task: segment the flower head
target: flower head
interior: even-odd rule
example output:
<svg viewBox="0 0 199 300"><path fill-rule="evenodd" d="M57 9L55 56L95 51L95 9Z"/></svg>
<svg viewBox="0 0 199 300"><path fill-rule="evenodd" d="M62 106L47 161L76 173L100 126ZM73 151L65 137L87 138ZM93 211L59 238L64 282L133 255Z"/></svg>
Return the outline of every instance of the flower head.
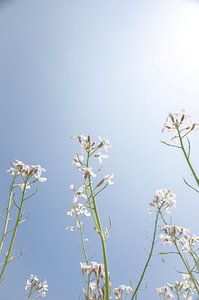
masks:
<svg viewBox="0 0 199 300"><path fill-rule="evenodd" d="M46 280L45 280L42 282L40 281L36 275L31 274L26 283L25 288L26 293L29 298L33 293L37 293L36 299L38 299L42 297L45 297L48 290L48 284Z"/></svg>
<svg viewBox="0 0 199 300"><path fill-rule="evenodd" d="M170 213L171 209L175 207L176 207L176 198L175 194L170 191L167 189L158 189L160 190L156 190L155 195L152 201L149 205L149 211L153 210L153 209L157 210L164 209L165 212Z"/></svg>
<svg viewBox="0 0 199 300"><path fill-rule="evenodd" d="M14 176L14 175L16 176L20 175L26 180L31 178L32 177L34 178L34 182L43 182L47 181L47 179L43 177L41 177L43 172L46 172L46 170L39 165L30 165L26 164L21 161L16 159L15 161L11 162L11 167L6 171L9 173Z"/></svg>
<svg viewBox="0 0 199 300"><path fill-rule="evenodd" d="M199 124L196 123L192 121L191 116L188 114L186 112L183 108L179 113L169 113L169 114L165 122L163 127L162 132L166 131L172 134L172 139L175 139L179 137L179 133L181 133L183 137L193 131L199 128Z"/></svg>

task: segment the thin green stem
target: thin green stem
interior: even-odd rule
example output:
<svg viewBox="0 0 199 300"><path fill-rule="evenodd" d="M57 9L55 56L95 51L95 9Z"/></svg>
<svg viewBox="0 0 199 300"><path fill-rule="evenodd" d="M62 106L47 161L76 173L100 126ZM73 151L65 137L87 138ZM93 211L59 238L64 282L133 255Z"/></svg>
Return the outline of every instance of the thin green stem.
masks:
<svg viewBox="0 0 199 300"><path fill-rule="evenodd" d="M26 186L27 184L28 178L27 178L24 184L24 189L23 187L22 195L18 212L16 219L15 225L13 231L10 242L8 250L6 254L5 258L0 274L0 284L2 281L2 279L7 266L8 265L11 253L15 238L16 237L17 229L21 220L21 215L24 201L25 197Z"/></svg>
<svg viewBox="0 0 199 300"><path fill-rule="evenodd" d="M133 300L137 294L137 293L144 278L144 276L148 267L150 261L152 256L155 243L155 241L157 230L158 220L160 213L160 209L159 209L156 216L155 221L153 233L153 237L152 239L151 246L150 250L149 255L146 262L144 267L139 281L136 287L134 292L133 293L131 300Z"/></svg>
<svg viewBox="0 0 199 300"><path fill-rule="evenodd" d="M4 226L0 242L0 252L2 251L3 245L5 239L7 234L8 226L10 218L11 206L12 206L13 192L14 184L16 179L16 175L15 174L11 185L10 188L8 203L7 207L6 208L6 215L5 219Z"/></svg>
<svg viewBox="0 0 199 300"><path fill-rule="evenodd" d="M81 239L82 248L84 256L84 257L87 265L89 262L89 260L87 255L85 243L83 229L81 221L80 221L78 216L76 213L76 216L78 223L80 233Z"/></svg>
<svg viewBox="0 0 199 300"><path fill-rule="evenodd" d="M187 153L183 143L183 137L182 139L181 134L178 127L176 125L176 127L178 134L180 142L180 145L183 152L183 154L188 165L197 184L198 187L199 185L199 181L195 171L190 161L189 156Z"/></svg>
<svg viewBox="0 0 199 300"><path fill-rule="evenodd" d="M199 296L199 288L197 282L197 281L194 276L190 269L190 268L187 261L186 260L180 251L176 242L176 240L174 240L174 244L178 253L179 253L179 255L188 273L195 287L198 294Z"/></svg>
<svg viewBox="0 0 199 300"><path fill-rule="evenodd" d="M98 232L100 236L102 248L104 262L105 276L105 286L106 296L105 300L109 300L110 291L109 284L109 280L108 263L106 247L106 244L104 236L100 219L97 206L93 192L92 187L92 185L90 177L89 178L89 184L90 192L92 200L94 206L94 210L96 218L96 219L98 226Z"/></svg>
<svg viewBox="0 0 199 300"><path fill-rule="evenodd" d="M88 199L90 207L92 207L90 201L90 197L91 197L92 202L93 206L93 209L91 209L91 212L96 228L97 231L100 236L101 243L102 247L103 257L104 262L105 278L105 300L109 300L110 298L109 278L108 263L106 247L106 244L102 227L101 222L99 215L97 206L91 180L90 175L88 175L88 185L90 193L90 196L89 198ZM89 151L87 154L87 160L86 164L88 168L89 166L89 162L91 155L95 152L90 153ZM94 214L93 213L94 210Z"/></svg>

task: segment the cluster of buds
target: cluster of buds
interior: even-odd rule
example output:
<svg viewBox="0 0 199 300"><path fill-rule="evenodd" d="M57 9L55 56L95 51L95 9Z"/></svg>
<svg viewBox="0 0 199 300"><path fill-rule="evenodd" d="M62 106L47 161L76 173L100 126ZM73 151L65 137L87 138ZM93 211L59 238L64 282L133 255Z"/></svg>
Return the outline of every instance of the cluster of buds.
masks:
<svg viewBox="0 0 199 300"><path fill-rule="evenodd" d="M96 150L102 148L106 151L111 147L111 145L108 139L99 137L99 142L97 142L97 143L91 140L90 136L86 136L82 134L80 134L78 135L71 137L77 139L77 140L81 146L82 150L82 152L87 151L85 152L90 152L94 150ZM95 156L98 157L99 160L99 156ZM106 158L108 157L103 157Z"/></svg>
<svg viewBox="0 0 199 300"><path fill-rule="evenodd" d="M156 211L161 209L168 213L170 213L172 208L175 208L176 206L176 198L175 194L170 191L167 189L158 189L160 190L156 190L155 195L152 201L149 205L149 209L150 213L154 208Z"/></svg>
<svg viewBox="0 0 199 300"><path fill-rule="evenodd" d="M176 297L177 295L177 299L182 299L180 298L191 300L193 299L192 295L193 296L197 294L195 287L195 286L192 281L190 275L186 274L184 274L182 275L183 279L181 282L177 281L173 284L166 283L168 284L156 289L157 294L163 299L165 300L168 299L176 299L175 295Z"/></svg>
<svg viewBox="0 0 199 300"><path fill-rule="evenodd" d="M99 299L104 299L104 292L103 288L104 282L103 280L105 276L104 267L104 265L103 264L99 264L96 262L91 262L89 265L81 262L80 265L83 276L87 275L88 288L83 290L85 295L86 299L90 300Z"/></svg>
<svg viewBox="0 0 199 300"><path fill-rule="evenodd" d="M32 295L36 293L35 298L35 299L39 299L40 298L45 297L48 290L48 284L46 280L45 279L42 283L38 278L38 277L32 274L31 274L26 283L25 290L26 294L28 298L29 299Z"/></svg>
<svg viewBox="0 0 199 300"><path fill-rule="evenodd" d="M123 284L115 288L114 289L113 291L115 296L115 300L122 300L125 295L128 295L133 293L134 291L132 287L131 286L127 286Z"/></svg>
<svg viewBox="0 0 199 300"><path fill-rule="evenodd" d="M47 181L47 179L43 177L41 177L43 172L46 172L46 170L39 165L28 165L19 160L15 160L14 162L11 162L11 166L8 170L7 172L11 174L13 176L22 176L22 177L25 181L30 179L32 177L34 178L34 182L43 182Z"/></svg>

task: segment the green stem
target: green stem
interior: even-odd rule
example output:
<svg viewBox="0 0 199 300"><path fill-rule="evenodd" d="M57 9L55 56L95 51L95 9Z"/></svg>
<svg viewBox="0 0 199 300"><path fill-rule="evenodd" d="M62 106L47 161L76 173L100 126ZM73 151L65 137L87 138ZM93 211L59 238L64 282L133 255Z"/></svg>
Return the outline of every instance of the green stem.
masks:
<svg viewBox="0 0 199 300"><path fill-rule="evenodd" d="M108 263L106 247L106 243L105 240L101 223L97 207L97 205L95 200L95 196L93 191L92 184L90 176L88 176L88 185L90 192L91 200L92 198L93 209L91 208L91 212L98 234L99 232L102 247L103 257L104 262L105 278L105 300L109 300L110 298L109 278ZM90 156L94 153L89 153L88 151L87 158L87 162L86 164L88 168L89 166L89 162ZM92 207L90 201L90 197L88 198L90 207L91 207ZM94 210L95 215L94 217L93 211Z"/></svg>
<svg viewBox="0 0 199 300"><path fill-rule="evenodd" d="M82 247L83 252L86 263L87 265L89 262L89 260L86 252L86 248L84 238L83 230L81 222L79 219L78 215L76 215L76 216L78 223L80 232Z"/></svg>
<svg viewBox="0 0 199 300"><path fill-rule="evenodd" d="M187 163L190 169L195 180L197 184L198 187L199 185L199 181L195 171L189 159L189 157L186 151L183 143L183 139L182 138L178 127L176 127L178 134L180 142L180 145L182 150Z"/></svg>
<svg viewBox="0 0 199 300"><path fill-rule="evenodd" d="M98 232L100 236L102 246L103 258L104 262L105 276L105 286L106 296L105 300L109 300L110 291L109 286L109 280L108 263L106 247L106 243L104 237L104 236L100 219L98 211L97 206L93 192L90 177L89 178L89 185L92 201L94 206L94 210L98 227Z"/></svg>
<svg viewBox="0 0 199 300"><path fill-rule="evenodd" d="M1 239L0 242L0 253L2 250L4 241L7 234L8 224L9 224L11 208L13 196L13 189L16 178L16 176L15 174L10 188L8 203L6 210L6 215L5 219L4 226Z"/></svg>
<svg viewBox="0 0 199 300"><path fill-rule="evenodd" d="M150 250L149 255L146 262L143 270L139 281L132 296L131 300L133 300L137 294L138 291L142 282L147 269L151 258L152 256L153 251L155 243L156 234L157 230L158 220L160 212L160 209L159 209L156 216L154 227L153 236Z"/></svg>
<svg viewBox="0 0 199 300"><path fill-rule="evenodd" d="M2 281L2 279L6 268L9 262L9 260L11 253L15 238L16 237L17 229L21 220L21 215L24 201L26 188L27 183L28 179L29 178L27 178L24 185L24 188L23 188L21 200L15 224L12 235L9 246L8 250L6 254L5 258L0 274L0 284Z"/></svg>
<svg viewBox="0 0 199 300"><path fill-rule="evenodd" d="M183 256L179 249L177 244L176 241L177 240L174 240L174 244L178 253L179 253L179 255L188 273L191 278L192 281L195 287L198 294L199 296L199 288L196 280L192 272L191 271L189 266L186 260Z"/></svg>

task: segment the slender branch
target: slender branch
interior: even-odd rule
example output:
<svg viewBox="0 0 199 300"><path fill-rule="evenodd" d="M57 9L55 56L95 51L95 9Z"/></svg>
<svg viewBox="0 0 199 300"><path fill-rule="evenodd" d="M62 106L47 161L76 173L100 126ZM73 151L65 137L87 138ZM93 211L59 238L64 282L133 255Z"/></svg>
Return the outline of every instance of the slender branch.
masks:
<svg viewBox="0 0 199 300"><path fill-rule="evenodd" d="M24 185L24 188L23 188L21 200L18 212L15 224L12 235L9 246L8 251L7 251L5 259L0 273L0 283L2 282L3 276L7 265L9 261L12 249L16 235L17 231L17 229L21 220L21 215L24 201L25 197L26 186L27 184L28 178L27 178Z"/></svg>
<svg viewBox="0 0 199 300"><path fill-rule="evenodd" d="M133 300L137 294L141 284L144 278L144 276L148 267L150 261L152 256L155 243L155 241L157 230L158 220L160 213L160 209L159 209L156 216L155 221L153 233L153 236L150 250L149 255L146 262L144 267L139 281L136 288L135 287L135 291L133 293L131 300Z"/></svg>
<svg viewBox="0 0 199 300"><path fill-rule="evenodd" d="M8 226L10 218L11 206L12 206L13 194L13 189L15 182L16 178L16 174L14 177L11 185L10 188L8 203L6 210L6 215L5 219L4 226L1 239L0 242L0 251L2 250L4 241L7 234Z"/></svg>

